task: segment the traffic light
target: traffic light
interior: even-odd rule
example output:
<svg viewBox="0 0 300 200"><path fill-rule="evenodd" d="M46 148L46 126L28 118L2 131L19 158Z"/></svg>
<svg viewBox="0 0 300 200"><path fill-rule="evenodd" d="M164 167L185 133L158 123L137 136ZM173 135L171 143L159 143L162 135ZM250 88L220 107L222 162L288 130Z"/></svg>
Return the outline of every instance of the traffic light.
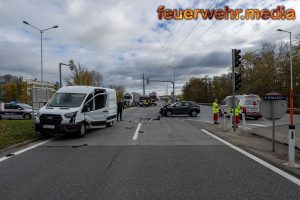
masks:
<svg viewBox="0 0 300 200"><path fill-rule="evenodd" d="M59 88L59 83L57 81L54 86L55 90L58 90Z"/></svg>
<svg viewBox="0 0 300 200"><path fill-rule="evenodd" d="M241 82L242 84L241 69L241 58L242 58L240 54L241 54L241 50L235 49L232 50L233 56L233 63L232 70L234 77L234 90L236 91L240 89L242 85Z"/></svg>
<svg viewBox="0 0 300 200"><path fill-rule="evenodd" d="M241 64L241 54L240 56L241 50L235 49L234 50L234 67L236 68L240 66Z"/></svg>
<svg viewBox="0 0 300 200"><path fill-rule="evenodd" d="M235 73L235 91L239 90L241 87L241 81L242 83L241 74L239 73Z"/></svg>
<svg viewBox="0 0 300 200"><path fill-rule="evenodd" d="M148 84L150 83L150 79L148 77L146 80L147 85Z"/></svg>

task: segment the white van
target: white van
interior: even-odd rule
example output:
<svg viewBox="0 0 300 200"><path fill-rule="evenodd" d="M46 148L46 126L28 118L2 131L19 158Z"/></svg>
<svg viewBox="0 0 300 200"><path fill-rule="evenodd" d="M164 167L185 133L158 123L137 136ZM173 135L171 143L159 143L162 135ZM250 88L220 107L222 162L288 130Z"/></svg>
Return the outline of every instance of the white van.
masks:
<svg viewBox="0 0 300 200"><path fill-rule="evenodd" d="M258 119L262 117L262 116L259 110L259 104L261 100L259 96L258 95L254 95L250 94L252 95L236 95L236 98L239 100L241 108L241 112L244 112L246 118L251 118ZM219 110L220 115L226 114L229 115L230 113L230 109L227 104L229 98L231 98L231 96L228 96L220 103Z"/></svg>
<svg viewBox="0 0 300 200"><path fill-rule="evenodd" d="M43 135L47 135L50 133L61 133L76 132L81 136L85 135L87 129L108 127L112 126L114 121L116 121L117 110L116 91L113 89L99 87L83 86L67 86L59 89L51 98L44 107L40 109L36 117L35 129Z"/></svg>

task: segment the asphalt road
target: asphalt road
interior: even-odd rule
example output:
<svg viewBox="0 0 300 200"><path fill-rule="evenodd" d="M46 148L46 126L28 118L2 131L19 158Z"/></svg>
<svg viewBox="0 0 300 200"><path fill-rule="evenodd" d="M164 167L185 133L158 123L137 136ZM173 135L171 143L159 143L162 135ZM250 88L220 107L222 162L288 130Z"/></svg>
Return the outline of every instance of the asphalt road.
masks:
<svg viewBox="0 0 300 200"><path fill-rule="evenodd" d="M104 129L90 131L88 137L82 138L57 135L47 143L6 160L0 163L0 199L114 199L118 200L125 199L133 200L150 199L250 199L300 199L300 187L292 182L232 149L201 131L201 128L195 126L190 121L209 120L203 108L199 117L192 119L188 117L163 118L156 120L159 107L153 108L134 108L124 112L124 121L117 123L112 127ZM139 123L141 123L141 128L135 141L133 139Z"/></svg>

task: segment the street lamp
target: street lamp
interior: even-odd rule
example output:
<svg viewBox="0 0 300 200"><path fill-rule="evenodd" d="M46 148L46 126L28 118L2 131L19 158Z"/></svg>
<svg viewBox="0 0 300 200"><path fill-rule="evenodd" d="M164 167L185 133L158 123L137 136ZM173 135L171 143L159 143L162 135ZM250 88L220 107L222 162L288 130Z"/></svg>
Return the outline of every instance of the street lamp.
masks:
<svg viewBox="0 0 300 200"><path fill-rule="evenodd" d="M55 28L56 28L60 27L56 25L56 26L51 27L44 29L40 29L36 27L25 21L23 21L23 23L32 27L40 32L41 36L41 76L42 88L44 87L43 74L43 59L42 44L42 38L43 38L42 36L44 32L44 31Z"/></svg>
<svg viewBox="0 0 300 200"><path fill-rule="evenodd" d="M72 59L71 61L70 59L69 64L61 63L59 63L59 79L60 77L59 88L63 87L62 86L62 76L61 67L62 65L69 66L70 70L73 70L75 67L74 61Z"/></svg>
<svg viewBox="0 0 300 200"><path fill-rule="evenodd" d="M293 105L294 101L293 82L292 63L292 34L290 31L286 31L281 29L276 29L278 30L276 31L289 33L290 37L290 49L289 53L290 59L290 97L290 116L289 135L289 165L294 167L295 165L295 126L293 120L293 114L294 110Z"/></svg>

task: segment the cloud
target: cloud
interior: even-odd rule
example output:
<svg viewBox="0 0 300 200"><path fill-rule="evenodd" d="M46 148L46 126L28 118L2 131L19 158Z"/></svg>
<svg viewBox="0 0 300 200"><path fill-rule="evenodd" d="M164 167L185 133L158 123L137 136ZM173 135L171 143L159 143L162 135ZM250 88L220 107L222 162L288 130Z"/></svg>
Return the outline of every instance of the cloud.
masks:
<svg viewBox="0 0 300 200"><path fill-rule="evenodd" d="M23 20L43 29L59 24L59 28L46 31L43 35L44 79L53 82L57 82L59 62L67 62L71 59L82 64L92 70L97 70L103 74L105 85L116 84L123 85L129 90L141 91L142 85L142 74L151 79L162 80L173 80L173 67L182 66L176 69L176 91L180 92L180 88L191 76L202 77L206 75L211 76L227 72L231 62L231 49L238 48L245 52L260 48L261 41L288 41L287 35L276 32L277 28L292 30L294 35L300 32L299 20L293 21L203 21L158 21L156 10L159 5L164 5L168 8L191 8L196 1L174 0L159 1L137 0L112 0L108 1L100 0L73 0L65 1L55 0L49 1L29 0L25 2L18 0L0 1L0 75L8 73L27 77L40 78L40 32L22 23ZM297 13L299 12L300 2L291 0L287 1L276 0L271 2L242 0L234 1L227 1L217 0L213 5L213 1L199 1L195 8L222 8L226 5L232 5L231 8L274 8L278 5L284 5L288 8L295 8ZM167 84L152 82L148 87L149 91L156 90L161 94L165 93ZM63 68L63 79L67 78L71 73L68 68Z"/></svg>

